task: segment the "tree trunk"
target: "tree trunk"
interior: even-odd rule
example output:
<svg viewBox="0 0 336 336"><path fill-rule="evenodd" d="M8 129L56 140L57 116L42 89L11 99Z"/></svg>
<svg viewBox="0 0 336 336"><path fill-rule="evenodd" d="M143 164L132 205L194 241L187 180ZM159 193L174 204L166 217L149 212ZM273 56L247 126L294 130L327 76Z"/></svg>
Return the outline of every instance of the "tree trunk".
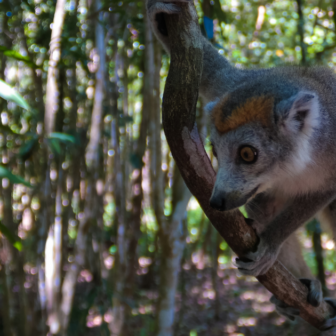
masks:
<svg viewBox="0 0 336 336"><path fill-rule="evenodd" d="M183 233L183 227L182 220L185 215L187 206L189 202L191 195L182 178L177 168L174 169L173 195L173 210L170 219L164 222L160 230L160 241L162 250L161 255L160 284L159 282L159 299L157 319L157 336L172 336L173 332L175 305L175 298L181 261L182 256L185 244L185 237Z"/></svg>
<svg viewBox="0 0 336 336"><path fill-rule="evenodd" d="M47 81L46 94L45 117L44 121L45 125L45 130L46 134L50 134L54 129L57 110L58 100L58 91L57 80L58 64L60 60L61 56L61 38L63 27L65 15L66 4L66 0L57 0L53 23L49 52L50 54Z"/></svg>
<svg viewBox="0 0 336 336"><path fill-rule="evenodd" d="M215 173L201 141L195 122L195 111L198 95L198 89L202 71L203 49L202 41L194 36L201 36L200 32L195 34L192 31L199 30L197 13L193 4L179 4L183 12L179 15L165 16L170 39L171 51L171 63L164 94L163 105L163 124L167 139L176 162L187 185L198 201L211 222L234 251L239 255L254 248L258 242L254 230L246 224L243 217L238 211L220 212L210 208L209 201L215 180ZM307 288L302 284L277 261L267 273L256 278L278 298L290 306L298 308L303 319L317 328L321 328L323 322L333 314L332 309L325 301L317 308L310 305L306 300L308 292Z"/></svg>
<svg viewBox="0 0 336 336"><path fill-rule="evenodd" d="M103 114L103 104L105 81L105 67L106 61L105 52L104 29L101 22L103 19L103 14L101 11L96 21L95 30L95 36L97 53L99 57L99 67L97 71L95 76L96 80L95 86L94 103L91 120L90 135L89 143L86 150L86 163L89 170L94 169L98 167L99 151L99 147L101 135L101 131ZM94 2L95 6L95 11L97 12L101 9L102 5L101 0L97 0Z"/></svg>
<svg viewBox="0 0 336 336"><path fill-rule="evenodd" d="M89 143L86 148L87 184L85 197L84 212L83 216L80 218L78 228L75 244L75 255L74 261L71 266L65 277L62 288L61 317L61 322L62 335L66 335L70 319L70 315L72 310L77 279L80 271L85 265L87 241L88 237L87 233L90 226L94 222L98 221L102 215L101 208L98 203L101 199L97 193L96 182L100 173L99 164L99 159L100 145L102 126L104 87L105 65L105 52L104 31L102 25L103 13L100 12L95 23L95 34L97 53L99 57L99 66L96 75L94 102L91 118L90 135ZM102 8L101 1L97 0L94 8L97 13Z"/></svg>

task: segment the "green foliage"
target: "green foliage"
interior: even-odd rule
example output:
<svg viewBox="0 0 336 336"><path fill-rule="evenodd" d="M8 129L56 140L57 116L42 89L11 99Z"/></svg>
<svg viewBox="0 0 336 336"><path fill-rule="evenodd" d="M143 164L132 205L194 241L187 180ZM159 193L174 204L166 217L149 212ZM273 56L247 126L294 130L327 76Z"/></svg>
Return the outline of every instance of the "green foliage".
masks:
<svg viewBox="0 0 336 336"><path fill-rule="evenodd" d="M59 157L59 156L62 152L59 139L50 138L52 139L48 139L48 143L51 150L55 156L55 157Z"/></svg>
<svg viewBox="0 0 336 336"><path fill-rule="evenodd" d="M18 156L22 158L24 160L26 160L30 158L34 151L37 146L38 142L38 137L39 136L35 135L30 139L27 139L24 144L20 147L18 154Z"/></svg>
<svg viewBox="0 0 336 336"><path fill-rule="evenodd" d="M0 46L0 53L3 53L3 55L14 59L19 61L23 61L27 66L34 69L38 68L38 67L28 56L24 56L22 55L18 52L14 50L7 48L4 46Z"/></svg>
<svg viewBox="0 0 336 336"><path fill-rule="evenodd" d="M74 144L75 142L76 144L76 138L73 136L68 134L57 132L52 132L49 136L50 139L56 139L61 141L65 143L69 143L69 142Z"/></svg>
<svg viewBox="0 0 336 336"><path fill-rule="evenodd" d="M3 225L0 220L0 233L4 235L13 246L19 251L23 250L22 249L22 243L20 238L15 235L4 225Z"/></svg>
<svg viewBox="0 0 336 336"><path fill-rule="evenodd" d="M21 177L12 173L7 169L1 165L0 166L0 178L7 178L11 183L22 184L28 187L32 187L32 185Z"/></svg>
<svg viewBox="0 0 336 336"><path fill-rule="evenodd" d="M6 100L11 101L15 103L25 109L29 110L30 108L29 104L28 104L22 96L15 91L15 90L2 80L0 78L0 97L1 97Z"/></svg>
<svg viewBox="0 0 336 336"><path fill-rule="evenodd" d="M107 328L113 298L129 306L131 313L127 321L133 335L154 335L159 277L165 258L163 243L175 243L165 240L170 225L159 226L152 205L153 190L151 166L150 129L147 134L146 153L142 158L138 153L140 127L146 113L145 90L148 77L145 60L148 49L145 38L144 1L106 1L102 3L103 24L106 44L106 69L102 133L100 134L99 167L92 173L87 171L84 158L85 148L89 140L98 60L95 31L98 15L86 1L67 1L66 16L60 41L61 50L57 81L59 91L55 104L57 131L48 136L44 135L43 118L51 32L56 2L51 0L41 1L24 0L17 6L8 1L1 2L0 66L4 79L14 87L0 80L0 117L0 178L7 178L14 185L11 197L0 193L0 232L20 251L24 245L25 282L33 286L20 288L19 295L11 295L10 307L21 307L24 295L39 302L36 292L38 277L35 272L25 271L29 264L35 268L41 264L48 224L54 230L56 203L61 213L63 229L62 258L65 276L75 261L77 238L83 238L79 231L80 225L87 225L84 234L87 241L85 255L85 269L81 269L75 292L68 334L73 336L91 334L109 335ZM246 289L259 295L260 286L248 278L238 276L232 266L230 249L225 241L216 239L213 229L196 200L192 198L187 210L187 222L183 221L183 239L185 249L180 271L181 277L177 294L179 312L176 321L182 328L174 330L174 334L195 336L199 334L225 333L239 335L256 332L238 321L242 316L251 317L251 310L262 317L257 322L259 329L273 335L304 334L289 331L287 324L278 325L278 317L269 312L268 294L248 305L242 295ZM207 15L213 20L214 37L211 41L218 51L238 67L246 68L263 67L301 63L302 53L298 31L298 15L295 1L204 0L195 2L202 27L203 9L210 8ZM334 14L331 1L304 1L304 44L309 65L322 64L336 69ZM160 142L162 150L162 171L165 183L163 218L168 225L172 210L173 159L163 135ZM134 261L134 295L130 298L119 294L113 297L112 287L120 275L120 253L124 254L125 265ZM316 264L311 243L311 233L317 228L312 221L302 235L305 257L310 268L315 272ZM227 318L224 326L213 322L215 299L206 299L204 293L214 290L224 304L220 305ZM325 245L330 239L323 232L324 262L328 277L335 269L336 252ZM140 210L133 206L133 198L137 189L133 182L138 170L143 168L143 198ZM155 88L158 94L162 93L169 66L169 56L163 51L160 88ZM18 277L18 264L8 266L8 280L13 291L22 280ZM120 178L123 182L124 209L120 204L115 181ZM29 183L11 171L18 172L33 184L41 187L28 190L20 184L31 187ZM265 11L260 29L255 28L259 12L263 7ZM24 321L19 310L13 309L12 321ZM48 312L43 311L41 315L33 316L32 321L40 320L41 327ZM207 153L211 152L207 129L203 135ZM266 320L276 327L277 331L266 330L263 324ZM140 257L149 259L151 264L144 267L140 265ZM119 228L127 248L119 247ZM202 123L204 119L200 103L196 114ZM7 225L6 217L13 212L12 221L14 226ZM132 227L138 209L140 218L136 228ZM95 318L95 324L88 326L88 317ZM111 120L119 126L111 132ZM82 273L88 272L92 275L87 281ZM0 315L0 335L4 332ZM95 192L99 189L103 192L98 198ZM212 268L218 262L217 274ZM13 326L11 332L21 334ZM210 280L213 275L219 286ZM92 204L85 203L92 196ZM243 206L240 211L247 217ZM135 253L131 257L130 252L134 247ZM198 129L206 129L209 125L204 125ZM211 329L213 323L219 329ZM235 330L225 331L227 326ZM285 333L277 332L281 327ZM264 303L266 310L260 309Z"/></svg>

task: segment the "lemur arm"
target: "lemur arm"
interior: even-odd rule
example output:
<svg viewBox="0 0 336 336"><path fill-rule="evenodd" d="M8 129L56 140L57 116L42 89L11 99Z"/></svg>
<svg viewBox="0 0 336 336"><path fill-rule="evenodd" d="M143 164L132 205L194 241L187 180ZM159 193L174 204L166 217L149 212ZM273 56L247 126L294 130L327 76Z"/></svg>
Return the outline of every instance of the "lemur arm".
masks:
<svg viewBox="0 0 336 336"><path fill-rule="evenodd" d="M217 49L215 49L207 39L199 32L199 39L202 39L204 53L203 54L203 70L200 87L200 95L205 98L207 102L215 100L221 97L224 93L240 84L251 72L238 69L231 65L226 58L219 54ZM179 14L179 3L183 3L190 2L187 0L148 0L147 4L148 16L155 34L162 44L167 52L170 53L170 49L169 40L164 17L168 14Z"/></svg>
<svg viewBox="0 0 336 336"><path fill-rule="evenodd" d="M239 269L243 274L257 276L266 273L273 264L277 258L280 248L287 238L298 229L301 225L312 217L321 209L329 203L335 198L335 190L330 190L322 192L306 195L298 196L282 211L274 218L271 221L259 235L260 241L256 252L250 252L235 261ZM252 261L246 261L246 258L250 260Z"/></svg>

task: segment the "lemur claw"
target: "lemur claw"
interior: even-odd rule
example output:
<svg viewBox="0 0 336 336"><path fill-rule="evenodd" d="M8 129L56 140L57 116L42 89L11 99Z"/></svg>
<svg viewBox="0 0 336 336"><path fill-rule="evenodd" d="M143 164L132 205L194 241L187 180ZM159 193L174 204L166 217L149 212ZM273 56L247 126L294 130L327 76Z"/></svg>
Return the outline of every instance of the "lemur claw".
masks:
<svg viewBox="0 0 336 336"><path fill-rule="evenodd" d="M239 258L236 259L236 265L238 269L242 274L247 275L258 276L266 273L271 266L273 265L277 258L278 254L278 250L273 247L268 243L266 243L264 239L260 238L260 241L256 252L249 252Z"/></svg>
<svg viewBox="0 0 336 336"><path fill-rule="evenodd" d="M300 281L308 288L309 292L307 298L307 300L312 306L317 307L320 305L323 300L323 295L320 281L313 279L301 278Z"/></svg>
<svg viewBox="0 0 336 336"><path fill-rule="evenodd" d="M274 296L272 296L270 300L271 303L275 304L276 308L276 310L279 314L284 316L293 321L294 321L297 315L298 317L300 313L299 309L286 305L283 301L279 300Z"/></svg>
<svg viewBox="0 0 336 336"><path fill-rule="evenodd" d="M325 321L325 322L323 325L323 329L327 329L320 334L322 336L336 336L336 316L333 317L331 318ZM328 298L324 298L325 301L334 308L335 314L336 315L336 299Z"/></svg>

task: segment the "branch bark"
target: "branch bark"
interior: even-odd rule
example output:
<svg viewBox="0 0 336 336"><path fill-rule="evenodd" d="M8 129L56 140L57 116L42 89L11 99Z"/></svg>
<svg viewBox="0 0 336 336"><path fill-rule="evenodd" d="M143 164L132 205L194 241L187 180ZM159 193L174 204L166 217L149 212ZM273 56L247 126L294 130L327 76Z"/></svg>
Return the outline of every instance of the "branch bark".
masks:
<svg viewBox="0 0 336 336"><path fill-rule="evenodd" d="M239 256L245 251L253 249L257 243L257 236L251 227L247 225L239 211L219 212L210 208L209 201L215 180L215 174L210 161L205 151L195 123L195 113L198 96L198 89L202 71L203 49L202 41L197 38L198 34L193 33L199 29L197 13L193 4L181 4L182 13L178 15L170 15L165 17L170 39L171 51L171 64L166 83L163 100L163 127L173 156L189 189L198 200L201 206L213 225L227 242L234 252ZM309 304L306 299L308 293L307 288L296 279L278 260L269 271L264 275L257 277L258 281L262 284L279 299L289 305L300 309L300 316L309 323L320 330L324 321L333 315L332 308L324 302L319 307L315 308Z"/></svg>

